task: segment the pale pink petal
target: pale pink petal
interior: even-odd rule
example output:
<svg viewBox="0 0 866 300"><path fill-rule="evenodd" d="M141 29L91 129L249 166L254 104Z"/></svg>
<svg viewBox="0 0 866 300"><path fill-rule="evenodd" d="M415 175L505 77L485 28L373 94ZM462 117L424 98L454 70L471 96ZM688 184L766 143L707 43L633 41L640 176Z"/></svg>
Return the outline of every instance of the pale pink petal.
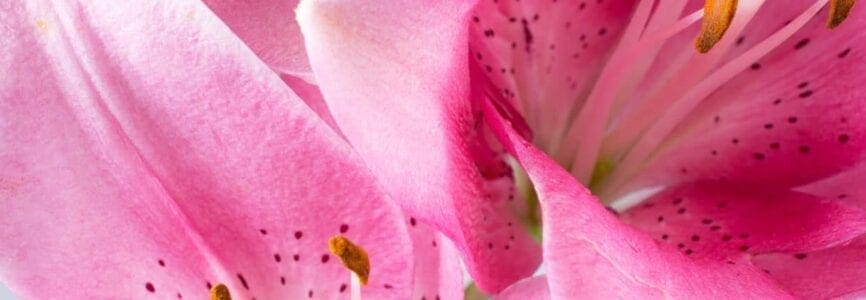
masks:
<svg viewBox="0 0 866 300"><path fill-rule="evenodd" d="M793 186L807 183L838 172L860 161L866 149L866 119L866 95L861 87L866 68L862 46L866 44L866 6L856 5L846 23L832 31L826 29L826 15L821 13L791 38L747 70L720 88L700 105L698 109L669 138L669 143L663 146L651 160L649 166L636 181L651 184L708 179L727 179L740 184L751 185ZM784 19L774 18L779 23L756 27L762 32L767 27L776 28L783 25Z"/></svg>
<svg viewBox="0 0 866 300"><path fill-rule="evenodd" d="M777 281L796 296L806 299L825 299L837 297L842 297L848 299L861 299L866 291L866 236L862 236L843 245L814 252L758 255L752 259L755 264L764 269Z"/></svg>
<svg viewBox="0 0 866 300"><path fill-rule="evenodd" d="M372 267L370 282L363 290L365 298L404 299L412 294L412 254L403 216L389 201L349 146L314 114L305 104L201 3L168 1L98 2L75 3L30 1L7 4L0 12L0 67L13 75L0 78L0 196L0 228L0 278L21 296L37 298L170 298L207 298L208 284L226 283L237 298L348 298L349 272L327 251L327 238L343 234L369 251Z"/></svg>
<svg viewBox="0 0 866 300"><path fill-rule="evenodd" d="M546 276L542 275L541 276L529 277L517 282L501 292L500 294L496 295L495 299L500 300L523 300L527 299L540 300L547 300L551 299Z"/></svg>
<svg viewBox="0 0 866 300"><path fill-rule="evenodd" d="M503 143L521 164L532 181L539 196L543 214L544 230L544 254L551 297L555 299L569 299L604 295L611 298L682 298L686 299L721 298L729 299L746 298L778 298L787 296L764 273L741 260L735 261L731 264L713 260L693 260L677 252L675 248L655 242L652 238L622 223L564 170L548 157L519 136L499 117L491 106L487 105L485 115Z"/></svg>
<svg viewBox="0 0 866 300"><path fill-rule="evenodd" d="M295 9L300 0L239 1L235 0L204 0L210 9L265 62L277 72L301 78L310 82L314 80L301 33L295 17Z"/></svg>
<svg viewBox="0 0 866 300"><path fill-rule="evenodd" d="M513 213L513 191L492 194L500 180L510 180L510 171L498 155L499 164L487 164L482 156L496 153L478 147L481 138L473 128L476 123L471 111L467 49L471 1L448 1L432 3L420 3L413 1L305 1L299 7L300 22L317 80L336 121L347 138L381 179L389 193L409 215L441 231L451 239L462 253L470 273L481 289L494 294L522 277L530 275L540 261L539 248L524 231L509 225L520 224ZM488 172L492 167L506 172Z"/></svg>
<svg viewBox="0 0 866 300"><path fill-rule="evenodd" d="M463 295L463 273L460 263L459 253L452 243L442 234L419 222L412 217L409 221L409 233L412 239L415 263L414 276L414 291L411 299L424 299L428 300L443 299L461 299Z"/></svg>
<svg viewBox="0 0 866 300"><path fill-rule="evenodd" d="M339 131L327 107L315 82L304 45L303 38L295 17L295 9L300 1L296 0L281 1L277 0L257 1L211 0L204 0L210 9L220 17L249 47L283 79L307 104L314 111L335 130Z"/></svg>
<svg viewBox="0 0 866 300"><path fill-rule="evenodd" d="M599 70L607 60L612 47L616 45L637 1L631 0L607 1L480 1L472 14L472 23L470 27L470 47L472 59L495 86L496 91L520 110L536 134L536 144L547 146L561 135L566 123L582 104L578 99L583 99L592 87Z"/></svg>
<svg viewBox="0 0 866 300"><path fill-rule="evenodd" d="M822 249L845 242L866 232L866 213L856 207L830 199L824 199L806 194L784 190L778 191L752 190L723 182L704 182L673 187L654 196L622 214L621 220L647 233L661 243L666 244L695 259L711 259L720 260L740 256L744 253L799 252Z"/></svg>

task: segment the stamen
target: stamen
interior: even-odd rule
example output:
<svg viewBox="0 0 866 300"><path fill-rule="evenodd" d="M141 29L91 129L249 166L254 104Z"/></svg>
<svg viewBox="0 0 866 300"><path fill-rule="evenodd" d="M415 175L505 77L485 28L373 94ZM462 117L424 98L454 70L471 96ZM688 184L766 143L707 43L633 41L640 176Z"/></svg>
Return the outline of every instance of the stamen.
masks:
<svg viewBox="0 0 866 300"><path fill-rule="evenodd" d="M329 240L328 244L330 252L339 257L345 267L356 274L360 280L361 284L366 285L369 279L370 267L369 259L367 253L360 247L356 245L342 235L336 235Z"/></svg>
<svg viewBox="0 0 866 300"><path fill-rule="evenodd" d="M220 283L212 287L210 291L210 300L232 300L229 290L226 285Z"/></svg>
<svg viewBox="0 0 866 300"><path fill-rule="evenodd" d="M711 50L714 45L720 41L730 25L736 12L737 0L706 0L704 12L705 13L701 31L695 43L696 49L701 53L705 53Z"/></svg>
<svg viewBox="0 0 866 300"><path fill-rule="evenodd" d="M831 29L833 29L840 25L848 16L852 8L856 1L854 0L831 0L830 6L829 13L830 14L827 26Z"/></svg>
<svg viewBox="0 0 866 300"><path fill-rule="evenodd" d="M691 89L666 109L666 113L659 118L655 122L621 161L618 165L630 167L626 169L616 169L602 186L598 194L613 199L623 195L617 194L629 190L620 188L630 185L629 180L646 166L647 158L664 138L703 100L720 86L747 68L752 63L768 53L790 37L798 30L805 26L812 17L826 4L828 0L817 0L815 3L790 23L766 39L720 68Z"/></svg>
<svg viewBox="0 0 866 300"><path fill-rule="evenodd" d="M701 55L696 55L693 50L683 49L661 75L656 78L650 77L646 78L651 84L644 97L636 101L636 106L625 115L621 116L623 122L617 125L605 139L602 154L611 157L619 157L625 153L620 152L628 149L644 131L650 125L656 120L678 99L688 90L683 88L695 85L715 70L735 41L734 37L742 32L764 4L764 0L750 0L737 6L737 17L730 25L726 34L732 36L721 40L714 46L714 52Z"/></svg>

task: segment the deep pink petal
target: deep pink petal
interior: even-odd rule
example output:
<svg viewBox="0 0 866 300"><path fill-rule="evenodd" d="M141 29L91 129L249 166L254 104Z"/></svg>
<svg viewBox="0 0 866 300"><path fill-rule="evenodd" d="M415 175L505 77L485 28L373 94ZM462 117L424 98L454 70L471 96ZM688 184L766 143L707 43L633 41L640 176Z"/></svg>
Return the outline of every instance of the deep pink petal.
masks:
<svg viewBox="0 0 866 300"><path fill-rule="evenodd" d="M547 300L551 299L550 292L548 286L547 277L543 275L540 276L530 277L517 282L501 292L500 294L496 295L496 300L522 300L526 299L543 300Z"/></svg>
<svg viewBox="0 0 866 300"><path fill-rule="evenodd" d="M831 199L824 199L806 194L788 191L758 191L720 182L705 182L674 187L656 195L624 213L621 218L625 222L647 233L660 243L667 244L696 259L704 258L720 260L740 256L744 253L788 252L800 252L822 249L845 242L866 232L866 213L856 207Z"/></svg>
<svg viewBox="0 0 866 300"><path fill-rule="evenodd" d="M312 72L304 46L303 38L295 17L295 9L300 0L240 1L229 0L206 0L204 1L213 12L265 62L277 72L301 78L313 82Z"/></svg>
<svg viewBox="0 0 866 300"><path fill-rule="evenodd" d="M203 4L192 2L148 1L124 3L84 2L78 4L38 1L9 3L0 11L1 63L10 75L0 78L0 196L0 228L0 278L20 295L35 298L175 298L178 293L187 298L207 298L207 284L226 283L237 298L267 298L348 297L349 272L328 252L326 240L341 232L368 251L373 266L369 285L364 288L365 297L406 299L412 292L412 251L402 215L389 201L353 151L235 37Z"/></svg>
<svg viewBox="0 0 866 300"><path fill-rule="evenodd" d="M532 273L540 260L539 249L525 232L508 225L519 224L512 212L512 192L492 194L501 180L510 180L508 172L488 173L491 168L503 169L501 164L488 165L480 156L487 153L476 148L479 142L469 100L467 54L469 12L473 5L472 1L446 1L433 4L408 1L371 2L339 1L307 1L299 6L300 22L317 80L339 126L347 138L381 179L392 197L399 202L408 215L426 223L446 234L463 254L470 273L481 289L493 293Z"/></svg>
<svg viewBox="0 0 866 300"><path fill-rule="evenodd" d="M831 248L814 252L803 253L768 254L755 256L752 260L756 265L766 270L777 281L796 296L806 299L825 299L844 296L849 299L857 299L862 297L866 291L866 236L862 236L848 243Z"/></svg>
<svg viewBox="0 0 866 300"><path fill-rule="evenodd" d="M856 205L865 210L866 210L866 180L866 162L863 162L850 169L835 175L807 185L802 187L798 187L797 190L816 195Z"/></svg>
<svg viewBox="0 0 866 300"><path fill-rule="evenodd" d="M777 298L783 298L787 295L759 270L741 261L736 261L732 264L711 260L693 260L677 252L674 248L656 242L650 237L623 224L594 197L557 164L518 135L498 116L492 107L488 104L485 115L501 140L524 168L536 188L542 209L544 226L544 252L549 287L552 298L565 299L603 295L614 298Z"/></svg>
<svg viewBox="0 0 866 300"><path fill-rule="evenodd" d="M725 179L748 185L793 186L808 183L848 168L863 158L866 147L866 119L866 96L861 84L866 73L862 45L866 45L866 6L856 5L846 23L832 31L826 29L826 15L821 13L790 39L758 61L754 68L747 70L720 88L700 105L698 109L685 121L651 160L651 165L637 181L650 184L709 179ZM762 28L779 28L786 19L774 18L780 24L757 24Z"/></svg>
<svg viewBox="0 0 866 300"><path fill-rule="evenodd" d="M463 273L460 263L459 252L445 236L412 218L409 222L409 232L412 239L415 264L414 291L411 299L461 299L463 295Z"/></svg>

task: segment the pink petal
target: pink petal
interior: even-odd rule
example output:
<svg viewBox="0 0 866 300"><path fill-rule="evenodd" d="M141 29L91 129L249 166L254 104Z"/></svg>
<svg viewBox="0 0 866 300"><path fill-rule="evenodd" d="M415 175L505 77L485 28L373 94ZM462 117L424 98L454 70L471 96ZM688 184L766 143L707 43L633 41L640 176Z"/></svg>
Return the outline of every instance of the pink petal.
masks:
<svg viewBox="0 0 866 300"><path fill-rule="evenodd" d="M229 0L206 0L204 1L213 12L265 62L272 68L280 73L302 78L310 82L314 80L300 30L295 18L294 11L300 0L235 1Z"/></svg>
<svg viewBox="0 0 866 300"><path fill-rule="evenodd" d="M558 137L572 113L576 112L583 103L575 103L575 99L581 99L591 88L600 69L618 40L632 12L635 1L620 1L590 1L480 1L473 13L473 21L470 27L470 44L472 59L476 61L501 94L519 108L537 134L537 144L547 145Z"/></svg>
<svg viewBox="0 0 866 300"><path fill-rule="evenodd" d="M539 196L543 214L544 230L544 252L549 288L553 299L566 299L588 297L633 298L724 298L728 299L747 298L774 298L785 297L785 293L777 288L761 271L741 261L730 264L712 260L693 260L677 252L674 248L655 242L648 236L621 223L564 170L545 155L519 136L496 114L494 109L488 104L485 110L485 115L500 139L521 164L532 181Z"/></svg>
<svg viewBox="0 0 866 300"><path fill-rule="evenodd" d="M2 46L0 63L17 75L0 78L0 144L5 145L0 152L0 208L0 278L17 293L32 298L175 298L178 293L187 298L207 298L207 284L226 283L237 298L267 298L348 297L349 272L328 252L326 240L341 232L368 251L373 266L369 285L364 288L365 298L408 298L412 292L412 254L402 215L389 201L348 145L325 124L200 3L175 1L130 3L90 2L71 4L27 0L0 11Z"/></svg>
<svg viewBox="0 0 866 300"><path fill-rule="evenodd" d="M414 291L411 299L461 299L463 295L463 272L460 264L459 253L452 243L443 235L412 218L409 222L409 233L412 238L415 262Z"/></svg>
<svg viewBox="0 0 866 300"><path fill-rule="evenodd" d="M519 224L512 212L511 186L507 192L493 194L499 180L510 180L509 173L488 173L491 167L481 160L485 152L478 149L481 137L473 130L474 122L469 100L467 53L469 11L473 3L462 1L446 1L433 4L410 1L369 2L365 1L307 1L299 6L299 18L317 80L338 124L347 138L385 184L389 193L409 215L441 231L451 239L462 253L470 273L482 290L494 293L532 272L540 261L539 249L525 232L507 225ZM493 166L501 170L503 162L497 155L500 163Z"/></svg>
<svg viewBox="0 0 866 300"><path fill-rule="evenodd" d="M859 4L854 8L848 21L834 31L825 28L826 15L820 14L796 35L756 63L756 67L739 75L708 98L670 138L671 142L663 146L653 158L650 166L637 181L647 184L726 178L739 184L782 187L804 184L840 171L862 160L866 147L863 127L866 122L866 94L861 86L866 68L862 51L858 46L866 43L866 17L866 8ZM782 26L783 19L774 19L778 24L753 27L761 28Z"/></svg>
<svg viewBox="0 0 866 300"><path fill-rule="evenodd" d="M766 270L777 281L796 296L805 299L825 299L843 296L852 299L862 298L866 290L866 236L862 236L848 243L835 247L814 252L758 255L752 259L755 264Z"/></svg>
<svg viewBox="0 0 866 300"><path fill-rule="evenodd" d="M540 276L526 278L512 285L496 296L496 300L522 300L526 299L545 300L549 300L551 299L546 276L542 275Z"/></svg>
<svg viewBox="0 0 866 300"><path fill-rule="evenodd" d="M822 249L847 241L866 232L866 212L833 199L823 199L802 193L787 191L769 191L751 190L725 183L705 182L671 188L656 195L624 213L620 219L652 236L660 243L667 244L696 259L704 258L722 260L743 255L740 253L798 252Z"/></svg>
<svg viewBox="0 0 866 300"><path fill-rule="evenodd" d="M835 175L807 185L802 187L798 187L797 190L816 195L856 205L865 210L866 210L866 185L862 184L866 181L866 161L862 161L856 166Z"/></svg>
<svg viewBox="0 0 866 300"><path fill-rule="evenodd" d="M294 12L299 0L281 1L277 0L261 1L253 1L204 0L210 9L238 35L256 54L261 59L277 72L284 81L288 85L325 121L336 130L339 131L327 107L315 82L304 45L300 29L296 21Z"/></svg>
<svg viewBox="0 0 866 300"><path fill-rule="evenodd" d="M325 101L318 86L313 84L311 84L303 79L289 75L281 74L280 77L307 105L311 109L327 124L335 131L342 136L342 134Z"/></svg>

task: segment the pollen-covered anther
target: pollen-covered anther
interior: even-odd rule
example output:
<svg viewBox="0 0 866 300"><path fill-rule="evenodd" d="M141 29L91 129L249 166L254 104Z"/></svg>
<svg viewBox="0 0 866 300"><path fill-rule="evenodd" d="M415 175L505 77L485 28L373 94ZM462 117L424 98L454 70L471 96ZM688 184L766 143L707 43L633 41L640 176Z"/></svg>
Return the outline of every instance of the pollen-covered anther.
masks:
<svg viewBox="0 0 866 300"><path fill-rule="evenodd" d="M841 24L848 16L850 12L856 1L857 0L831 0L830 4L829 13L829 18L827 26L831 29L835 28Z"/></svg>
<svg viewBox="0 0 866 300"><path fill-rule="evenodd" d="M210 300L230 300L232 299L228 288L226 285L220 283L212 287L210 291Z"/></svg>
<svg viewBox="0 0 866 300"><path fill-rule="evenodd" d="M711 50L714 45L720 41L729 27L735 14L737 6L737 0L706 0L705 4L702 28L695 42L696 49L701 53L705 53Z"/></svg>
<svg viewBox="0 0 866 300"><path fill-rule="evenodd" d="M356 274L362 284L366 285L368 281L370 272L370 264L368 256L365 250L352 242L342 235L337 235L330 238L328 245L330 252L339 257L345 267Z"/></svg>

